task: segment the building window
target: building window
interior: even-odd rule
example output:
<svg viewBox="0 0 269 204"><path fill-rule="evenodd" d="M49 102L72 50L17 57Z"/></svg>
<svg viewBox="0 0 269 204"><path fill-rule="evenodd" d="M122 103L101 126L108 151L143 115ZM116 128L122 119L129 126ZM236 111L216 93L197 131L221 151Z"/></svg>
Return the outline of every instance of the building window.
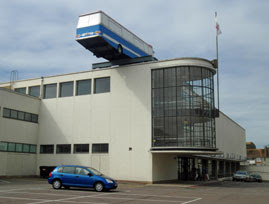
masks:
<svg viewBox="0 0 269 204"><path fill-rule="evenodd" d="M55 98L56 98L57 89L57 85L56 83L54 84L50 84L44 85L44 99Z"/></svg>
<svg viewBox="0 0 269 204"><path fill-rule="evenodd" d="M18 111L18 119L20 120L24 120L25 118L25 113L20 111Z"/></svg>
<svg viewBox="0 0 269 204"><path fill-rule="evenodd" d="M38 123L38 115L36 114L29 113L15 110L6 108L4 108L3 115L4 118L10 118L18 120L28 121L29 122Z"/></svg>
<svg viewBox="0 0 269 204"><path fill-rule="evenodd" d="M76 95L84 95L91 94L91 79L87 79L89 80L80 80L76 82Z"/></svg>
<svg viewBox="0 0 269 204"><path fill-rule="evenodd" d="M30 145L28 144L23 144L23 152L25 153L29 153L30 151Z"/></svg>
<svg viewBox="0 0 269 204"><path fill-rule="evenodd" d="M26 94L26 87L22 88L15 88L15 92L22 93L22 94Z"/></svg>
<svg viewBox="0 0 269 204"><path fill-rule="evenodd" d="M103 144L92 144L92 153L108 153L109 151L109 144L105 143L101 143Z"/></svg>
<svg viewBox="0 0 269 204"><path fill-rule="evenodd" d="M36 153L36 145L30 145L30 153Z"/></svg>
<svg viewBox="0 0 269 204"><path fill-rule="evenodd" d="M3 111L3 117L8 118L10 118L10 116L11 112L10 114L11 110L10 109L4 108Z"/></svg>
<svg viewBox="0 0 269 204"><path fill-rule="evenodd" d="M213 77L214 73L207 69L202 67L184 66L176 67L152 70L152 142L152 147L173 147L196 148L216 148L214 105L214 84Z"/></svg>
<svg viewBox="0 0 269 204"><path fill-rule="evenodd" d="M27 153L36 153L36 145L29 144L25 144L9 142L0 142L0 151L10 152Z"/></svg>
<svg viewBox="0 0 269 204"><path fill-rule="evenodd" d="M53 154L54 152L54 145L40 145L40 154Z"/></svg>
<svg viewBox="0 0 269 204"><path fill-rule="evenodd" d="M21 144L17 143L16 146L16 152L22 152L22 150L23 144Z"/></svg>
<svg viewBox="0 0 269 204"><path fill-rule="evenodd" d="M110 77L105 77L103 78L98 78L94 79L94 93L103 93L110 92Z"/></svg>
<svg viewBox="0 0 269 204"><path fill-rule="evenodd" d="M8 147L8 143L6 142L0 142L0 151L7 151Z"/></svg>
<svg viewBox="0 0 269 204"><path fill-rule="evenodd" d="M29 87L29 95L36 97L40 97L40 86L31 86L33 87Z"/></svg>
<svg viewBox="0 0 269 204"><path fill-rule="evenodd" d="M29 113L25 113L25 120L30 122L31 120L31 114Z"/></svg>
<svg viewBox="0 0 269 204"><path fill-rule="evenodd" d="M73 84L75 83L71 82L62 82L64 83L60 83L60 97L64 97L73 96Z"/></svg>
<svg viewBox="0 0 269 204"><path fill-rule="evenodd" d="M31 122L36 123L38 123L38 115L34 114L31 114L32 118L31 116Z"/></svg>
<svg viewBox="0 0 269 204"><path fill-rule="evenodd" d="M8 151L11 152L15 152L15 148L16 144L14 143L8 143Z"/></svg>
<svg viewBox="0 0 269 204"><path fill-rule="evenodd" d="M11 110L11 115L9 116L13 119L17 119L18 117L17 111L15 110Z"/></svg>
<svg viewBox="0 0 269 204"><path fill-rule="evenodd" d="M89 153L89 144L74 144L74 153Z"/></svg>
<svg viewBox="0 0 269 204"><path fill-rule="evenodd" d="M57 155L58 153L69 154L71 153L71 144L60 144L62 145L57 145L56 151Z"/></svg>

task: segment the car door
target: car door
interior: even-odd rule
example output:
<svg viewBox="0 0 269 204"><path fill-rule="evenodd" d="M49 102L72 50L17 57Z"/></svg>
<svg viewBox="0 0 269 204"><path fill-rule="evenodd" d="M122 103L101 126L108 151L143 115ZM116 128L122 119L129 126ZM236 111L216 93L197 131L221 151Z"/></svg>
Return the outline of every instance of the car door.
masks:
<svg viewBox="0 0 269 204"><path fill-rule="evenodd" d="M76 167L76 181L79 186L84 187L93 187L94 181L95 181L93 176L90 176L89 173L91 174L86 168Z"/></svg>
<svg viewBox="0 0 269 204"><path fill-rule="evenodd" d="M71 186L76 185L75 174L75 167L68 166L64 166L66 167L63 167L62 173L60 173L60 177L62 181L63 186L64 185L68 185Z"/></svg>

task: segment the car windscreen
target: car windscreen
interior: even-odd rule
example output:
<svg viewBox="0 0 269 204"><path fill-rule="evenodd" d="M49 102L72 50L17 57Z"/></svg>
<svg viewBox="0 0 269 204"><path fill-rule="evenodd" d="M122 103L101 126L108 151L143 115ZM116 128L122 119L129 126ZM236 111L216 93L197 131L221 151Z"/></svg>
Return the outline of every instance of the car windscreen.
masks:
<svg viewBox="0 0 269 204"><path fill-rule="evenodd" d="M237 174L241 174L246 175L248 173L243 171L239 171L235 173Z"/></svg>
<svg viewBox="0 0 269 204"><path fill-rule="evenodd" d="M87 167L92 173L98 176L102 176L103 174L97 170L91 167Z"/></svg>

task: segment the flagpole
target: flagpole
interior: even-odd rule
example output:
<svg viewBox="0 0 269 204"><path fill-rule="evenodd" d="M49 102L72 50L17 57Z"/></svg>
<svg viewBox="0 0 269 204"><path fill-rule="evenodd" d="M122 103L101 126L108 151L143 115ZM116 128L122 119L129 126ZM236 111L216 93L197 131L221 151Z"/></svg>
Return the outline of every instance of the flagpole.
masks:
<svg viewBox="0 0 269 204"><path fill-rule="evenodd" d="M219 36L218 31L218 29L216 29L216 50L217 66L217 95L218 103L217 102L218 112L220 107L219 106L219 61L218 57L219 59L218 54L218 34ZM215 19L217 19L217 12L215 12Z"/></svg>

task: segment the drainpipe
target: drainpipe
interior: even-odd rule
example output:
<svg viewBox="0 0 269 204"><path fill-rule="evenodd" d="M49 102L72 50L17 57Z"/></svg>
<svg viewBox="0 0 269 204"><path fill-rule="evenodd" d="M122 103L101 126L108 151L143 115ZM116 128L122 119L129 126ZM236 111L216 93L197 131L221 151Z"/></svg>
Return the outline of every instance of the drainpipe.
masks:
<svg viewBox="0 0 269 204"><path fill-rule="evenodd" d="M44 78L42 75L41 79L40 92L40 97L38 98L43 99L43 93L44 87L43 89L44 85Z"/></svg>

